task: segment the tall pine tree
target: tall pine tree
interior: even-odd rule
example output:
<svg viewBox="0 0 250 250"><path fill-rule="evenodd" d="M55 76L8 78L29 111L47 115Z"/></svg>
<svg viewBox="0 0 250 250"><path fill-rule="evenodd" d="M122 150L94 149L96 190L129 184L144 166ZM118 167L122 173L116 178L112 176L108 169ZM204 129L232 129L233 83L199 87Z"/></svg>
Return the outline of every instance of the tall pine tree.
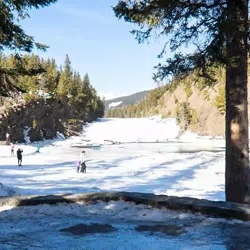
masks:
<svg viewBox="0 0 250 250"><path fill-rule="evenodd" d="M155 77L161 80L170 75L179 77L198 69L201 75L208 78L213 79L213 75L207 70L222 64L226 66L226 190L226 200L241 203L250 203L250 177L249 154L248 129L247 84L248 47L249 25L248 14L249 0L198 0L194 1L186 0L120 0L114 9L115 13L118 18L122 18L126 21L138 24L141 29L133 32L140 43L150 38L152 34L156 33L160 36L166 36L167 41L160 56L163 57L168 47L175 54L173 58L168 58L165 65L159 64L157 68L158 71ZM192 53L182 53L184 45L187 45L191 43L196 46L196 50Z"/></svg>
<svg viewBox="0 0 250 250"><path fill-rule="evenodd" d="M64 61L64 66L63 70L60 75L58 87L57 92L59 96L63 98L67 96L70 97L73 83L73 74L71 66L71 62L68 55L66 55L65 62Z"/></svg>

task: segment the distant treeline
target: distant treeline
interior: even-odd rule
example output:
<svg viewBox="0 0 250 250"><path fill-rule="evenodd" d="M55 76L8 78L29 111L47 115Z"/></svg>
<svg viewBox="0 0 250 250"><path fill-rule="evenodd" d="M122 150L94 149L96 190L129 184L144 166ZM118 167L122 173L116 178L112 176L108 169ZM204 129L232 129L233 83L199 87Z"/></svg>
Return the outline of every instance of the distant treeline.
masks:
<svg viewBox="0 0 250 250"><path fill-rule="evenodd" d="M149 93L140 103L133 105L128 105L125 107L108 109L105 114L106 117L129 118L137 117L137 118L160 114L158 110L162 110L164 106L164 100L163 95L167 92L174 95L174 92L178 86L183 86L186 94L185 100L176 100L175 98L175 103L183 103L185 107L189 106L188 102L188 98L193 94L192 87L195 86L204 96L204 98L209 99L209 96L207 96L207 87L211 87L218 83L222 83L219 88L218 95L214 104L222 114L225 110L225 90L224 85L225 79L225 69L221 67L209 69L214 73L214 81L200 77L199 76L198 72L194 72L191 74L181 78L175 78L169 83L163 86L161 86L149 92ZM175 116L177 117L184 112L180 112L180 107L176 108ZM163 114L163 116L168 117L170 114ZM189 113L195 113L190 111Z"/></svg>
<svg viewBox="0 0 250 250"><path fill-rule="evenodd" d="M130 118L134 118L133 117L139 118L144 117L148 114L148 111L158 104L158 101L160 98L165 92L167 90L173 87L172 85L166 85L157 88L149 92L147 96L140 102L138 104L130 105L125 106L127 107L120 108L116 108L108 109L105 114L105 117Z"/></svg>

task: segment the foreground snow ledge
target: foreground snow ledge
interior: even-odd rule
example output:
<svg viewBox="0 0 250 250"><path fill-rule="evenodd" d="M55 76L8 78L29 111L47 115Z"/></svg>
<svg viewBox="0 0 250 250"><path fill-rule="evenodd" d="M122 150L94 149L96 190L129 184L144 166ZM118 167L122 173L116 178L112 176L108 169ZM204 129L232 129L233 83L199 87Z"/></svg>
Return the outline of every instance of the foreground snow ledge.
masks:
<svg viewBox="0 0 250 250"><path fill-rule="evenodd" d="M250 205L233 203L212 201L204 199L200 199L185 197L181 197L161 195L156 195L149 193L125 192L106 192L104 193L78 194L74 195L58 195L36 196L23 196L4 198L6 197L0 198L0 207L9 206L13 207L22 206L29 206L45 204L53 205L59 203L81 203L101 201L105 202L114 201L121 201L132 202L138 205L139 204L149 205L155 208L165 208L180 211L187 211L195 213L199 213L215 217L229 218L238 219L246 221L250 221Z"/></svg>

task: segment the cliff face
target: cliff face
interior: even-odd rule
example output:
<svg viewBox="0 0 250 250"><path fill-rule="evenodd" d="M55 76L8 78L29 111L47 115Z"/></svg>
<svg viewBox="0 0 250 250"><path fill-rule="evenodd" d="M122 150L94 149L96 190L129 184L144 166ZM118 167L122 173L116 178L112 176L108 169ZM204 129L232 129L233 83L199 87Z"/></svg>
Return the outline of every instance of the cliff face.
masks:
<svg viewBox="0 0 250 250"><path fill-rule="evenodd" d="M187 95L187 91L185 86L181 85L177 87L173 92L166 91L158 101L158 105L150 110L147 116L155 114L161 114L165 117L172 117L177 118L177 111L180 104L184 102L188 103L190 108L195 112L197 119L194 123L189 125L188 128L190 130L201 135L221 136L225 137L225 112L218 107L218 96L223 96L220 92L224 87L219 83L212 87L208 87L202 90L199 89L193 85L190 92L188 92L192 94ZM250 86L250 84L248 84L248 89ZM249 116L250 118L250 113L249 111Z"/></svg>
<svg viewBox="0 0 250 250"><path fill-rule="evenodd" d="M54 100L47 100L46 103L42 100L33 100L27 103L23 100L16 101L15 104L11 103L0 108L0 140L6 140L6 133L10 133L10 141L19 142L25 142L25 135L24 130L26 130L27 135L30 139L31 142L35 141L39 141L45 139L51 139L56 137L58 132L68 135L70 134L68 124L69 126L68 120L72 115L69 105L58 100L52 99ZM71 124L71 131L79 130L81 131L82 126L76 126L72 128L77 123L75 120L74 124Z"/></svg>
<svg viewBox="0 0 250 250"><path fill-rule="evenodd" d="M223 113L218 110L214 103L218 92L219 85L217 85L212 88L207 88L206 92L198 90L196 87L192 87L192 92L191 96L187 98L186 92L183 86L178 87L173 93L167 92L162 96L160 102L165 104L162 108L158 106L158 112L166 116L176 117L176 111L179 104L183 102L187 102L190 104L190 108L196 112L197 116L197 121L193 124L187 128L201 135L224 136L225 127L224 124L225 117Z"/></svg>

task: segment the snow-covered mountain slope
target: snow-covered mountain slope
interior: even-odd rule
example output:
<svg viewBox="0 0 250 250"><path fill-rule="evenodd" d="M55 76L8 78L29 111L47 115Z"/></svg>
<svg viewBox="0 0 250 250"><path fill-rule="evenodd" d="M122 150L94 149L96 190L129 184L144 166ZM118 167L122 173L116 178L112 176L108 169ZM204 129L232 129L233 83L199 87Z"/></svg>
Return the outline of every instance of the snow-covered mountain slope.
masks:
<svg viewBox="0 0 250 250"><path fill-rule="evenodd" d="M119 97L113 99L107 100L104 102L105 106L105 109L113 108L113 107L109 105L112 103L120 103L114 107L116 108L120 108L129 105L135 104L139 102L144 98L146 97L146 95L150 92L147 90L145 91L139 92L131 95Z"/></svg>

